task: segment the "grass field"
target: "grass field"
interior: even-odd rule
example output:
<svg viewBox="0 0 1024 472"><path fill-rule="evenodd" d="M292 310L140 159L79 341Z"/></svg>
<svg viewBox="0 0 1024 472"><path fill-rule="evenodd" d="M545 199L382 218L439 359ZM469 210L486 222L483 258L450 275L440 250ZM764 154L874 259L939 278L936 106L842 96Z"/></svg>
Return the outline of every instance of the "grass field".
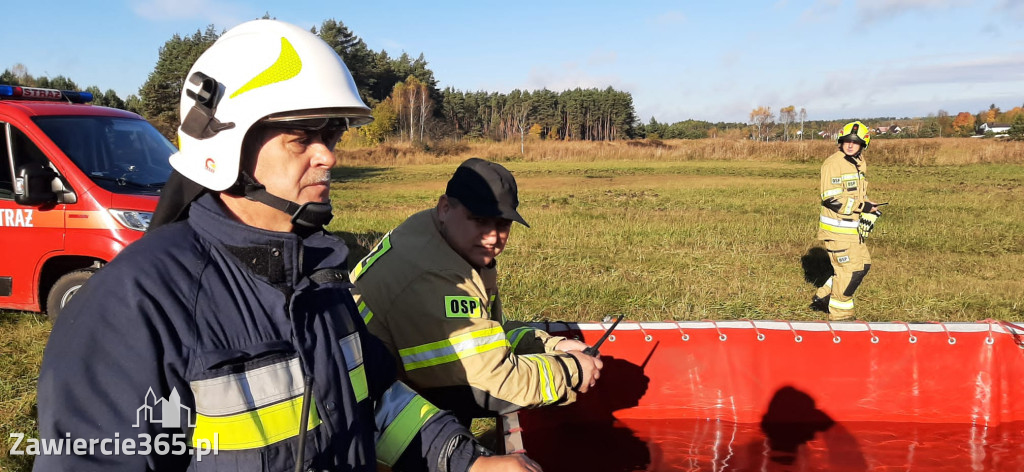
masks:
<svg viewBox="0 0 1024 472"><path fill-rule="evenodd" d="M601 162L509 162L521 189L521 212L533 227L514 226L507 252L501 256L501 290L511 317L526 320L594 320L610 313L623 313L633 320L758 319L817 319L806 307L813 287L807 280L820 265L804 263L815 243L818 163L702 161L668 162L605 161ZM994 318L1017 320L1024 318L1024 283L1013 268L1024 261L1024 167L1005 164L918 167L870 166L871 195L878 200L891 202L869 240L874 266L858 294L858 317L871 321L961 321ZM393 167L342 168L339 177L345 181L332 194L338 216L329 228L358 244L367 245L412 213L434 204L455 164Z"/></svg>
<svg viewBox="0 0 1024 472"><path fill-rule="evenodd" d="M666 156L673 148L610 159L515 158L519 145L477 150L481 157L498 158L518 176L521 211L532 227L514 226L507 251L500 258L500 284L507 316L523 320L594 320L611 313L624 313L631 320L767 319L814 320L821 316L806 309L814 286L809 282L828 265L813 257L818 209L817 183L820 161L833 147L824 143L792 144L790 157L773 147L769 154L748 160L714 158L715 147L701 143L710 159ZM915 321L1024 320L1024 214L1024 147L1015 143L977 142L964 159L947 150L923 151L882 143L868 151L870 193L876 200L891 202L870 238L873 267L857 295L857 316L868 321ZM332 194L336 217L328 228L351 241L355 258L410 214L432 206L462 156L422 157L408 159L416 165L386 165L351 158L336 170ZM0 311L0 435L8 439L11 432L35 433L35 380L50 324L40 315ZM0 470L27 470L31 461L24 457L8 457L9 444L0 454ZM871 151L888 156L873 164ZM612 151L598 142L596 154Z"/></svg>

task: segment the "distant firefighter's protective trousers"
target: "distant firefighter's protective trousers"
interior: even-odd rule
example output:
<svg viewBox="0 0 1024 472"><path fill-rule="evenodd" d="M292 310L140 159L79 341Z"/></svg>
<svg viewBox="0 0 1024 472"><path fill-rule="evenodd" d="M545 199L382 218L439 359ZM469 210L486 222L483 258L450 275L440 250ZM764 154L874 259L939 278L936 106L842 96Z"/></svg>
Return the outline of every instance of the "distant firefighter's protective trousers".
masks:
<svg viewBox="0 0 1024 472"><path fill-rule="evenodd" d="M830 320L845 320L854 318L854 294L857 289L870 269L871 261L869 252L865 244L858 242L827 240L823 241L835 274L826 281L824 285L818 289L815 295L820 298L830 297L828 307Z"/></svg>

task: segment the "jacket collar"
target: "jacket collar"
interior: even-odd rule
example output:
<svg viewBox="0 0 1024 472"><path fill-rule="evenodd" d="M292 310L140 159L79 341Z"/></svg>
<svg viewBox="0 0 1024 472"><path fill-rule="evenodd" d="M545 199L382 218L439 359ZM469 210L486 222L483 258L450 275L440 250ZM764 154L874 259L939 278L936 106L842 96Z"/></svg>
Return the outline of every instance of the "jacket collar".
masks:
<svg viewBox="0 0 1024 472"><path fill-rule="evenodd" d="M215 195L205 194L193 203L189 212L189 223L196 232L234 256L240 264L255 275L280 288L294 287L301 278L322 269L344 269L348 251L344 243L338 238L324 231L318 231L304 238L294 233L269 231L244 224L228 214L226 209L215 200Z"/></svg>

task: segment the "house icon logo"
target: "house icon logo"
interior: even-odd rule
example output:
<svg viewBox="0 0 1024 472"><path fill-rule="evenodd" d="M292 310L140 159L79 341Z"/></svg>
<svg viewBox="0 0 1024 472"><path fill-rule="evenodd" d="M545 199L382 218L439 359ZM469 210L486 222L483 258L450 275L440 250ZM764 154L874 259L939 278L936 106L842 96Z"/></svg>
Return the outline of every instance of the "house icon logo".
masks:
<svg viewBox="0 0 1024 472"><path fill-rule="evenodd" d="M189 427L195 427L195 421L191 409L180 404L180 397L175 387L168 398L157 397L150 386L145 398L144 404L137 409L136 420L132 427L139 427L145 422L159 424L165 428L182 428L182 412L187 420Z"/></svg>

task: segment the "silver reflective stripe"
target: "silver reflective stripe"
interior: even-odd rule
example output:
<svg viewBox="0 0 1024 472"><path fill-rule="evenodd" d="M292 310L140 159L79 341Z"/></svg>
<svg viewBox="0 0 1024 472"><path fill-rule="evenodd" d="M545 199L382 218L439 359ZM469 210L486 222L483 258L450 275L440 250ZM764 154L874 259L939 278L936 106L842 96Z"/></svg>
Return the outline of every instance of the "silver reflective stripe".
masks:
<svg viewBox="0 0 1024 472"><path fill-rule="evenodd" d="M402 354L402 362L408 367L419 367L452 361L488 350L480 348L493 343L507 343L504 331L499 327L472 332L454 337L447 340L429 344L423 347L435 347L421 352L408 352L416 348L402 350L410 353Z"/></svg>
<svg viewBox="0 0 1024 472"><path fill-rule="evenodd" d="M833 190L829 190L822 194L823 199L827 199L827 198L839 195L843 193L843 189L831 189Z"/></svg>
<svg viewBox="0 0 1024 472"><path fill-rule="evenodd" d="M848 302L844 302L837 300L833 298L829 302L829 306L837 309L846 310L852 310L854 307L854 303L853 299L849 300Z"/></svg>
<svg viewBox="0 0 1024 472"><path fill-rule="evenodd" d="M836 219L825 216L820 216L820 221L825 224L837 227L848 228L857 228L859 223L856 221L849 221Z"/></svg>
<svg viewBox="0 0 1024 472"><path fill-rule="evenodd" d="M521 358L531 361L537 366L539 375L538 380L541 393L543 397L544 404L548 404L552 403L558 399L555 393L554 377L552 373L552 369L547 356L533 354L521 356Z"/></svg>
<svg viewBox="0 0 1024 472"><path fill-rule="evenodd" d="M262 407L301 395L304 389L302 368L298 358L289 360L243 372L214 378L189 382L196 401L196 413L209 416L220 416L236 414Z"/></svg>
<svg viewBox="0 0 1024 472"><path fill-rule="evenodd" d="M512 350L515 350L518 344L524 336L528 332L535 330L535 328L525 327L521 327L509 331L506 335L510 338L511 346Z"/></svg>
<svg viewBox="0 0 1024 472"><path fill-rule="evenodd" d="M375 417L375 421L378 430L377 433L378 436L391 424L408 404L417 396L416 392L401 382L396 380L392 385L382 396L376 406Z"/></svg>
<svg viewBox="0 0 1024 472"><path fill-rule="evenodd" d="M364 320L364 324L368 323L373 316L372 311L368 307L365 302L361 301L358 306L360 317Z"/></svg>
<svg viewBox="0 0 1024 472"><path fill-rule="evenodd" d="M855 200L852 198L847 198L847 203L843 210L842 214L850 214L852 211Z"/></svg>
<svg viewBox="0 0 1024 472"><path fill-rule="evenodd" d="M361 348L359 333L355 332L339 340L340 347L342 348L346 361L346 368L350 371L358 367L363 364L363 354Z"/></svg>
<svg viewBox="0 0 1024 472"><path fill-rule="evenodd" d="M848 174L842 174L841 179L845 181L846 180L855 180L861 175L858 173L852 173Z"/></svg>

